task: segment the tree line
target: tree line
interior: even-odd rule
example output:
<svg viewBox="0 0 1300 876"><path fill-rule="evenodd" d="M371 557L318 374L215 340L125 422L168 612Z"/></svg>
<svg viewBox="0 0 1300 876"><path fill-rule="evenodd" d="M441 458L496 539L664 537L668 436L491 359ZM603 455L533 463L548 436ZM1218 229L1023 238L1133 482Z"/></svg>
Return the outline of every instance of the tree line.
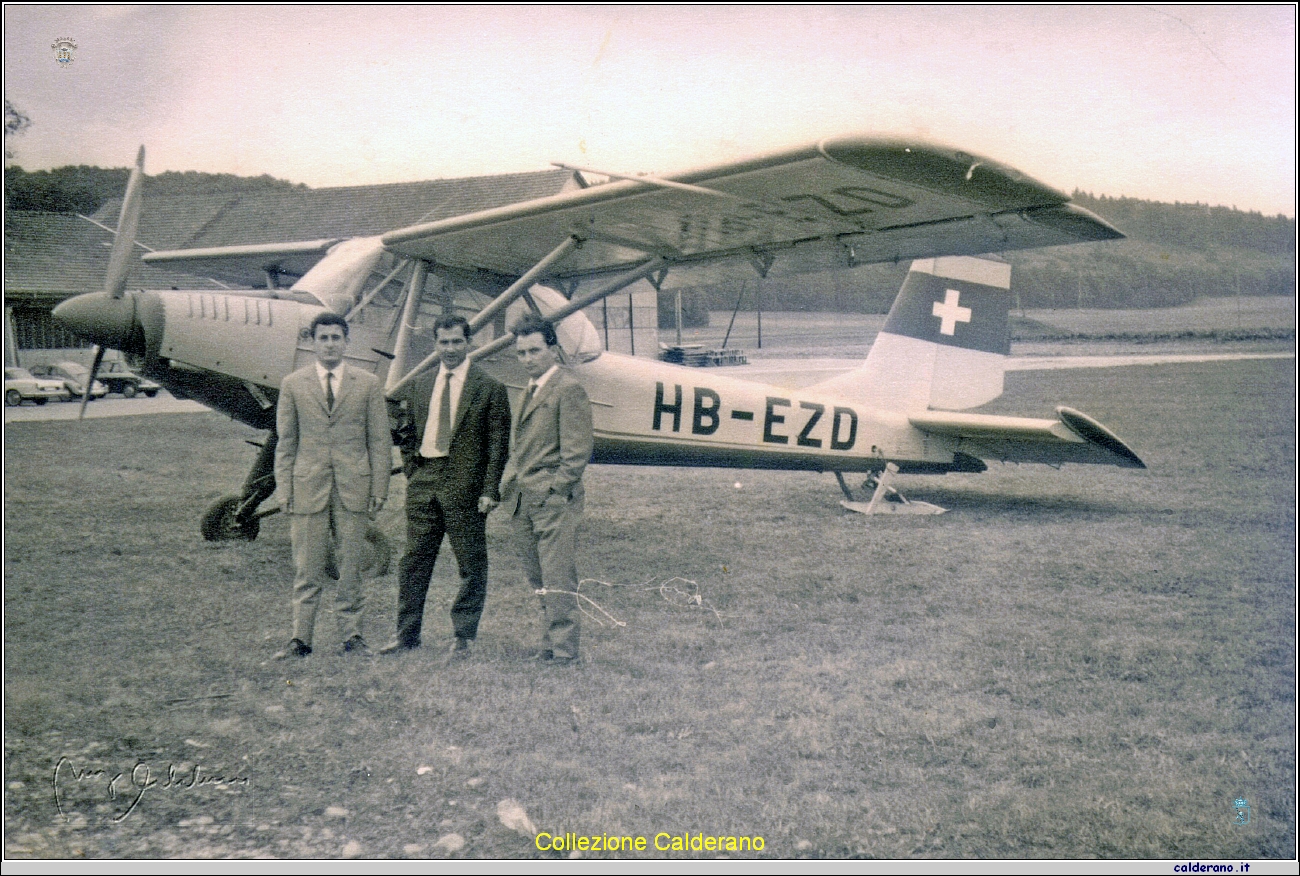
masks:
<svg viewBox="0 0 1300 876"><path fill-rule="evenodd" d="M1295 294L1296 282L1296 219L1204 204L1165 203L1075 191L1072 200L1115 225L1128 236L1125 240L1005 253L1013 268L1013 291L1019 308L1101 307L1106 308L1173 306L1204 296ZM731 310L739 297L742 309L849 312L887 312L905 275L907 264L888 264L789 278L750 279L743 289L736 285L697 288L683 292L683 314L688 323L698 324L710 310ZM6 209L91 214L106 200L123 194L129 171L81 165L31 172L15 166L4 169ZM308 187L271 177L170 171L146 177L145 198L275 190L304 190ZM661 295L661 319L671 326L674 316L674 295Z"/></svg>
<svg viewBox="0 0 1300 876"><path fill-rule="evenodd" d="M1112 223L1127 236L1124 240L1016 251L1002 254L1012 265L1013 294L1018 308L1139 308L1173 306L1207 296L1296 294L1296 219L1204 204L1165 203L1121 197L1098 196L1075 190L1073 201ZM738 285L697 288L683 293L683 318L698 321L708 310L731 310L740 296L742 309L778 310L887 313L906 274L907 263L863 266L844 271L798 277L747 281L743 296ZM661 306L661 320L672 326L672 300Z"/></svg>
<svg viewBox="0 0 1300 876"><path fill-rule="evenodd" d="M7 209L28 211L91 214L106 200L123 196L130 169L80 165L30 172L16 165L4 169L5 203ZM145 177L144 197L161 197L218 194L275 190L306 190L307 186L263 175L256 177L245 177L229 174L167 171Z"/></svg>

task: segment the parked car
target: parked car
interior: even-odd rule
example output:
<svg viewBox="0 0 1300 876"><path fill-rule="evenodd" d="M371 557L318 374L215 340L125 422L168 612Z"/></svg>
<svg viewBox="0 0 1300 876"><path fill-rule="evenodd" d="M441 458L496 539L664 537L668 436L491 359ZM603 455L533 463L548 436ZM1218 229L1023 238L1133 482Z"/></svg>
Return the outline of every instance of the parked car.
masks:
<svg viewBox="0 0 1300 876"><path fill-rule="evenodd" d="M73 399L81 399L85 393L86 382L89 376L89 369L79 363L67 361L62 361L49 366L34 367L33 372L40 376L46 376L52 379L62 380L64 386ZM90 395L92 400L102 398L108 394L108 387L96 378Z"/></svg>
<svg viewBox="0 0 1300 876"><path fill-rule="evenodd" d="M162 386L133 372L123 362L117 361L105 364L96 378L106 384L110 393L119 393L127 398L131 398L141 393L151 398L157 395Z"/></svg>
<svg viewBox="0 0 1300 876"><path fill-rule="evenodd" d="M69 394L62 380L35 377L26 369L18 367L5 367L4 374L5 405L10 406L17 406L29 399L42 406L50 399L65 400L69 399Z"/></svg>

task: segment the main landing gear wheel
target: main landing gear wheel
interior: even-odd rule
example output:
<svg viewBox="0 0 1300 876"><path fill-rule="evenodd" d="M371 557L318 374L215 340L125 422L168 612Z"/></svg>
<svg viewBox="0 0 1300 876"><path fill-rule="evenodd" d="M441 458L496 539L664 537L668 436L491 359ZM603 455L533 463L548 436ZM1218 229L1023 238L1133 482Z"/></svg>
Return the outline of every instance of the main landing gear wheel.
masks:
<svg viewBox="0 0 1300 876"><path fill-rule="evenodd" d="M260 527L260 519L254 516L242 523L235 518L242 501L239 495L229 495L221 498L208 508L202 519L200 529L205 540L212 541L235 540L256 540Z"/></svg>

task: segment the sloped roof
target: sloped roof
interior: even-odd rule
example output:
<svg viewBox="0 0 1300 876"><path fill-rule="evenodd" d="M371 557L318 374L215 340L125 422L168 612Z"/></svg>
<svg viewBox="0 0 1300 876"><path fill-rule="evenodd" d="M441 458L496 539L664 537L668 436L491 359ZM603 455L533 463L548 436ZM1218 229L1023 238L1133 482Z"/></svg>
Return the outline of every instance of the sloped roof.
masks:
<svg viewBox="0 0 1300 876"><path fill-rule="evenodd" d="M144 202L138 235L139 240L156 249L175 249L374 235L405 226L556 194L571 177L565 170L366 186L237 193L225 195L162 198ZM105 202L93 218L112 227L116 227L120 198Z"/></svg>
<svg viewBox="0 0 1300 876"><path fill-rule="evenodd" d="M5 214L4 284L6 296L33 302L56 302L72 295L102 289L114 235L74 215L56 213L12 211ZM167 269L136 263L129 285L150 288L221 288L216 284Z"/></svg>
<svg viewBox="0 0 1300 876"><path fill-rule="evenodd" d="M365 186L145 198L136 240L154 250L176 249L375 235L411 224L440 219L559 193L572 178L567 170ZM102 288L113 234L73 215L10 211L5 216L5 295L28 300L57 300ZM213 282L136 261L129 276L127 288L220 288ZM120 198L105 202L91 218L111 228L117 227Z"/></svg>

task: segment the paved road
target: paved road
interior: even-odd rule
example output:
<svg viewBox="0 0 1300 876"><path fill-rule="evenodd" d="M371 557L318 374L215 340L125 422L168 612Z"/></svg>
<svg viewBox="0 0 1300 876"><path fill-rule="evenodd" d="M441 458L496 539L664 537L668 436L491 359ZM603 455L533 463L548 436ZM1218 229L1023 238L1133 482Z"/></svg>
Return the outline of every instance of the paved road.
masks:
<svg viewBox="0 0 1300 876"><path fill-rule="evenodd" d="M207 412L208 408L195 402L179 400L163 390L154 399L141 396L131 399L112 396L92 401L87 406L86 419L120 416ZM39 407L31 402L26 402L19 407L4 407L4 423L32 421L65 420L77 420L80 402L51 402Z"/></svg>

